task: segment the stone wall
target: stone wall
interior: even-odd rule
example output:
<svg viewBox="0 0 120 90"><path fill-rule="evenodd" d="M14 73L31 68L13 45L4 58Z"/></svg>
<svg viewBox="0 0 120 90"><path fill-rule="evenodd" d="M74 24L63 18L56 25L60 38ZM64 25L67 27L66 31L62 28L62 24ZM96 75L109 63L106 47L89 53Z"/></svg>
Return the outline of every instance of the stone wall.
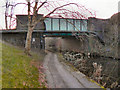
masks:
<svg viewBox="0 0 120 90"><path fill-rule="evenodd" d="M26 38L27 34L26 32L22 33L24 32L21 33L21 32L17 33L1 33L2 38L1 36L1 38L2 40L7 42L13 45L20 46L21 47L25 47ZM45 47L44 42L44 38L43 38L41 33L33 33L32 37L31 48L38 50L44 49Z"/></svg>
<svg viewBox="0 0 120 90"><path fill-rule="evenodd" d="M61 51L59 50L65 51L63 50L73 51L85 53L91 52L89 51L90 49L88 40L86 37L82 37L86 39L77 39L74 37L46 37L45 40L45 49L50 50L54 48L56 48L56 50Z"/></svg>
<svg viewBox="0 0 120 90"><path fill-rule="evenodd" d="M24 47L25 45L25 43L26 33L4 33L6 34L2 34L2 40L12 44L18 46Z"/></svg>
<svg viewBox="0 0 120 90"><path fill-rule="evenodd" d="M17 24L16 29L19 30L25 30L26 29L27 31L28 25L28 16L26 15L16 15L17 19ZM44 20L41 20L36 26L34 29L35 30L45 30L45 25ZM37 16L37 20L43 17L43 15L39 14ZM32 14L31 17L32 19Z"/></svg>
<svg viewBox="0 0 120 90"><path fill-rule="evenodd" d="M82 37L85 39L77 39L74 37L66 37L61 39L62 46L62 50L71 50L75 51L84 52L84 53L88 52L89 48L89 44L87 38L86 40L84 36Z"/></svg>

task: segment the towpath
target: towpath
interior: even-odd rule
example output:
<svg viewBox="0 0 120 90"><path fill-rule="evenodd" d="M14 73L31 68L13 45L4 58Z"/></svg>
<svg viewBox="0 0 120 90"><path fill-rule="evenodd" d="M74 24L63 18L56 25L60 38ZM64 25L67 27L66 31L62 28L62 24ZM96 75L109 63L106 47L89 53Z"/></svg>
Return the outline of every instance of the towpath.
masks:
<svg viewBox="0 0 120 90"><path fill-rule="evenodd" d="M48 53L45 58L44 63L45 72L47 79L47 83L48 81L49 88L99 88L101 87L96 84L90 81L86 78L86 76L81 73L77 71L78 72L74 71L71 71L69 67L67 65L63 64L60 62L59 61L56 54L54 53L48 52Z"/></svg>

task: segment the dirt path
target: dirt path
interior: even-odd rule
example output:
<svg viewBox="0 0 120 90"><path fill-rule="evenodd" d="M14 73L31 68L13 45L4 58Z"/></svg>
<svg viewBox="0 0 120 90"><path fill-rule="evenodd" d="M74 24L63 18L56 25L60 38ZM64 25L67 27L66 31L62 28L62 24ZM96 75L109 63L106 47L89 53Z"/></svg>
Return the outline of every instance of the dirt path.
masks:
<svg viewBox="0 0 120 90"><path fill-rule="evenodd" d="M46 56L44 62L45 73L46 73L48 84L50 88L100 88L99 86L94 83L93 83L89 81L88 80L82 73L78 72L71 71L71 70L66 67L66 66L59 62L56 54L49 52Z"/></svg>

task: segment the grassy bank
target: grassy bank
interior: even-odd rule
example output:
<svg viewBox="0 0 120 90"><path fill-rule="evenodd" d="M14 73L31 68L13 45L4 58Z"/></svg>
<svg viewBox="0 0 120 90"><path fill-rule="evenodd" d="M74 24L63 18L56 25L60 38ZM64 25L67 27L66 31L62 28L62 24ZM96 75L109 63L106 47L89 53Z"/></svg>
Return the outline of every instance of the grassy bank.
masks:
<svg viewBox="0 0 120 90"><path fill-rule="evenodd" d="M1 53L2 49L2 44L0 42L0 89L2 89L2 71L1 73L2 69L2 51Z"/></svg>
<svg viewBox="0 0 120 90"><path fill-rule="evenodd" d="M25 55L23 50L10 45L2 44L2 51L1 50L0 52L2 52L2 84L2 88L34 88L45 87L45 80L44 76L45 77L43 73L42 74L41 63L44 58L44 54L43 53L38 56L38 54L32 53L32 57L30 57L26 55Z"/></svg>

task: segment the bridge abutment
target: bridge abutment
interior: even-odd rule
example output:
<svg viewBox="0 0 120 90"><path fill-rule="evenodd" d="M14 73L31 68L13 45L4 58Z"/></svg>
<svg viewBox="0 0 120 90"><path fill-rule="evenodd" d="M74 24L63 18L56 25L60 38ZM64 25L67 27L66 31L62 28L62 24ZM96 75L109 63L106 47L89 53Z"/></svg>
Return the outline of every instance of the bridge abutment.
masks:
<svg viewBox="0 0 120 90"><path fill-rule="evenodd" d="M19 32L15 33L11 32L6 32L8 33L1 33L1 37L2 35L1 39L4 41L16 46L25 47L26 38L27 36L27 32L21 32L23 33ZM40 50L45 49L45 40L42 33L34 32L32 35L31 48L36 50Z"/></svg>

